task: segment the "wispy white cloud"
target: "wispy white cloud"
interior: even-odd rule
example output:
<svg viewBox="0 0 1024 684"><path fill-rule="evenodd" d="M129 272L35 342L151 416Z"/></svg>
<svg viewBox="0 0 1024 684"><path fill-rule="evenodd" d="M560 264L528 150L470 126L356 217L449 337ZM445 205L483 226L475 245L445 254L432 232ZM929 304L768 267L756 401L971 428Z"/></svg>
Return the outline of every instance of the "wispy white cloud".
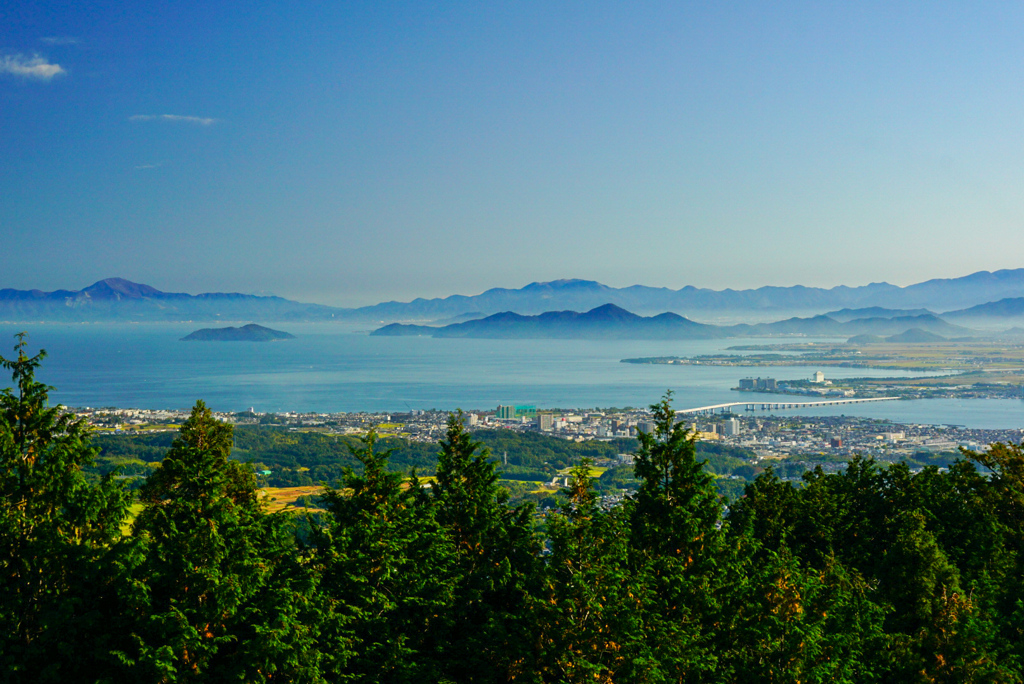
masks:
<svg viewBox="0 0 1024 684"><path fill-rule="evenodd" d="M142 165L136 165L134 170L147 170L159 168L163 165L161 164L144 164Z"/></svg>
<svg viewBox="0 0 1024 684"><path fill-rule="evenodd" d="M152 121L159 120L194 124L198 125L207 126L217 123L218 119L204 117L188 116L169 114L163 114L159 115L134 115L129 117L129 121Z"/></svg>
<svg viewBox="0 0 1024 684"><path fill-rule="evenodd" d="M30 57L20 54L15 55L8 55L0 58L0 73L9 73L17 76L42 80L49 80L58 75L67 73L59 64L50 63L47 59L37 54Z"/></svg>
<svg viewBox="0 0 1024 684"><path fill-rule="evenodd" d="M41 37L40 41L46 44L51 45L65 46L68 45L76 45L81 42L78 38L67 36L48 36L46 37Z"/></svg>

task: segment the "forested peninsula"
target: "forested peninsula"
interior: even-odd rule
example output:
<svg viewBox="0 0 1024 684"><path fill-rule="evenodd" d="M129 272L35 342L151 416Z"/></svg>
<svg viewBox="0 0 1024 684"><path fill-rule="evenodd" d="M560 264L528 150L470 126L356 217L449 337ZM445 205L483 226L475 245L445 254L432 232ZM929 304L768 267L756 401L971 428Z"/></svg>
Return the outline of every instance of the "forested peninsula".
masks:
<svg viewBox="0 0 1024 684"><path fill-rule="evenodd" d="M85 473L99 453L84 422L47 400L49 389L34 377L44 355L26 356L23 341L12 359L0 358L14 383L0 394L0 675L2 681L249 682L1020 682L1024 676L1024 457L1021 445L996 443L984 451L967 451L946 469L911 469L856 457L836 474L810 470L796 486L764 471L736 499L723 500L691 434L676 419L668 396L653 406L655 429L639 436L634 455L635 493L614 507L601 506L586 456L572 468L558 508L541 515L530 504L511 504L499 483L499 465L454 415L436 448L431 478L394 471L374 431L352 444L352 465L322 489L316 514L268 513L252 466L233 458L233 426L217 421L201 400L137 491L114 471L97 480Z"/></svg>

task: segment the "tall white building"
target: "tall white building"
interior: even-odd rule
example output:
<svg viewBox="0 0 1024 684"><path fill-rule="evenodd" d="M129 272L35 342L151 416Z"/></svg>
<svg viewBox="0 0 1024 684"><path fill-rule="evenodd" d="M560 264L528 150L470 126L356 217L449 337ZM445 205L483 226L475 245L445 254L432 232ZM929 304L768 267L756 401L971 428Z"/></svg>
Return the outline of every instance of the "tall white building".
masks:
<svg viewBox="0 0 1024 684"><path fill-rule="evenodd" d="M734 436L739 434L740 430L740 421L736 418L730 418L722 423L723 430L722 431L723 436Z"/></svg>

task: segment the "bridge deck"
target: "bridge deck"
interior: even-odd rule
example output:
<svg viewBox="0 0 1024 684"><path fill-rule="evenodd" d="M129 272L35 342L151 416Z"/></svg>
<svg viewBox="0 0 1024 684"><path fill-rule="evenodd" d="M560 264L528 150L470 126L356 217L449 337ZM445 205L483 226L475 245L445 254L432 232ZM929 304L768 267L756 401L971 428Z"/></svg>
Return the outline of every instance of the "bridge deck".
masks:
<svg viewBox="0 0 1024 684"><path fill-rule="evenodd" d="M676 414L712 413L716 410L723 410L737 406L745 406L754 411L759 404L762 410L771 410L823 406L883 401L895 400L899 397L874 397L872 398L861 398L813 401L792 402L786 401L752 401L732 402L706 406L676 410Z"/></svg>

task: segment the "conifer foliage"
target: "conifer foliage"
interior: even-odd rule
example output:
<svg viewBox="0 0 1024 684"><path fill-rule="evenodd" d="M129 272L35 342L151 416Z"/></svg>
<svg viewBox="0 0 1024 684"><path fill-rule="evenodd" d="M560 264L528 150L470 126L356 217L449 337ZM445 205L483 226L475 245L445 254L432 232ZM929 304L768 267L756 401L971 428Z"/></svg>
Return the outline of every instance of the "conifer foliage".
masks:
<svg viewBox="0 0 1024 684"><path fill-rule="evenodd" d="M433 517L433 511L422 503L417 486L405 487L403 474L387 471L388 452L376 450L377 433L371 431L353 453L363 466L362 475L347 470L340 488L327 488L323 494L330 520L316 535L318 571L322 574L324 590L332 597L336 618L348 624L330 635L335 642L351 646L352 657L340 667L340 673L357 682L391 681L396 682L437 681L436 632L450 598L451 548Z"/></svg>
<svg viewBox="0 0 1024 684"><path fill-rule="evenodd" d="M134 524L133 533L145 556L138 570L144 580L146 596L136 624L139 647L136 664L142 674L162 680L318 681L320 657L314 646L317 617L311 595L316 589L312 576L296 559L296 546L290 522L284 515L267 515L259 500L254 473L247 466L228 459L231 447L231 426L214 419L210 410L200 400L161 464L141 489L140 498L145 507Z"/></svg>
<svg viewBox="0 0 1024 684"><path fill-rule="evenodd" d="M534 621L529 610L538 579L539 547L534 536L531 507L526 506L512 507L507 504L507 492L498 485L499 474L495 460L465 429L461 411L449 416L445 438L441 441L435 480L431 488L430 502L447 537L454 546L453 604L445 615L449 631L445 639L445 675L456 681L498 681L514 677L534 656Z"/></svg>
<svg viewBox="0 0 1024 684"><path fill-rule="evenodd" d="M545 681L556 682L628 681L649 681L656 670L643 610L647 589L631 567L629 556L629 531L625 507L602 510L592 483L589 459L584 459L572 471L561 511L548 519L551 550L547 565L547 596L539 624L543 625L544 656L539 669Z"/></svg>
<svg viewBox="0 0 1024 684"><path fill-rule="evenodd" d="M105 648L102 608L110 588L102 583L103 568L109 546L116 538L131 501L126 491L108 478L96 486L88 484L81 469L95 456L89 444L86 425L59 407L48 406L48 387L35 380L35 371L46 354L26 355L26 335L20 334L13 360L0 356L0 365L11 372L14 386L0 392L0 655L1 679L8 681L61 681L90 669Z"/></svg>
<svg viewBox="0 0 1024 684"><path fill-rule="evenodd" d="M709 628L718 618L719 585L729 568L718 567L723 558L720 529L722 506L711 476L696 459L695 436L674 416L670 393L652 407L655 426L653 433L639 433L639 450L635 456L635 474L641 485L630 507L632 568L645 584L648 599L642 610L649 616L648 637L661 673L669 679L692 678L715 668L717 655L711 647L714 632Z"/></svg>

